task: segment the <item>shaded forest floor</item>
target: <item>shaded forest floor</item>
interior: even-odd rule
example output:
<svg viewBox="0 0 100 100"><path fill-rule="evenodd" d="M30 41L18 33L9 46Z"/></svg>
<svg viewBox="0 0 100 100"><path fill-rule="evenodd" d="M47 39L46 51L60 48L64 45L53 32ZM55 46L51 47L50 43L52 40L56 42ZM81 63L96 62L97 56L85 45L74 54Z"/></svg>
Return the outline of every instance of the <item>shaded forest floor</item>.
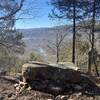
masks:
<svg viewBox="0 0 100 100"><path fill-rule="evenodd" d="M98 97L93 95L91 96L84 94L83 94L80 92L75 92L75 91L72 93L65 93L65 95L62 95L54 96L51 94L46 93L33 90L28 91L28 90L23 91L23 92L18 95L16 95L16 92L14 88L14 84L16 83L15 81L11 79L11 76L9 80L9 76L7 77L0 77L0 100L100 100L100 99L99 95Z"/></svg>

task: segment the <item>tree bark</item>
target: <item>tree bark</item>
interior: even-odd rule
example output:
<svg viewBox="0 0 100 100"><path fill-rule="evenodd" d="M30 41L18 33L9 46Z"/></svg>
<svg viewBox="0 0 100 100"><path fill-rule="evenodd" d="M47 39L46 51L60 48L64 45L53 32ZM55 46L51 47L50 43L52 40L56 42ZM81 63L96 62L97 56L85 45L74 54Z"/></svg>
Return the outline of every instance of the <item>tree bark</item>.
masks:
<svg viewBox="0 0 100 100"><path fill-rule="evenodd" d="M98 70L97 67L95 60L95 56L94 47L94 38L95 26L95 22L96 10L96 0L93 0L93 13L92 26L92 54L95 68L97 76L99 76Z"/></svg>
<svg viewBox="0 0 100 100"><path fill-rule="evenodd" d="M75 0L74 0L73 5L73 41L72 54L72 61L75 65L75 46L76 34L76 9Z"/></svg>
<svg viewBox="0 0 100 100"><path fill-rule="evenodd" d="M57 55L57 61L56 61L58 64L59 60L59 47L57 47L57 52L56 57Z"/></svg>
<svg viewBox="0 0 100 100"><path fill-rule="evenodd" d="M91 74L91 70L92 60L92 54L91 53L93 52L89 51L88 56L88 73Z"/></svg>
<svg viewBox="0 0 100 100"><path fill-rule="evenodd" d="M95 58L94 44L94 40L95 34L94 36L95 30L95 24L96 10L96 0L93 0L93 10L92 21L92 25L91 29L92 27L91 32L92 41L91 46L91 54L90 61L91 59L90 63L92 63L92 61L93 61L95 68L97 76L98 75L99 77L99 75L96 63ZM91 74L91 66L93 64L89 64L91 65L89 67L90 67L89 71Z"/></svg>

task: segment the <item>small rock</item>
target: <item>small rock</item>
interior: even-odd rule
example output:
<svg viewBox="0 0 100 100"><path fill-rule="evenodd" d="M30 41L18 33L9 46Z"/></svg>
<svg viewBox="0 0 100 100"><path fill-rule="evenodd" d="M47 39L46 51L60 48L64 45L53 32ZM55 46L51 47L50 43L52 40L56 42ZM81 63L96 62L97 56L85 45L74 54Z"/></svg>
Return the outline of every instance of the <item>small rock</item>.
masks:
<svg viewBox="0 0 100 100"><path fill-rule="evenodd" d="M74 89L80 91L78 90L82 90L82 87L80 85L76 85L74 88Z"/></svg>
<svg viewBox="0 0 100 100"><path fill-rule="evenodd" d="M14 88L18 87L20 85L18 84L14 84Z"/></svg>
<svg viewBox="0 0 100 100"><path fill-rule="evenodd" d="M9 95L8 93L8 98L12 97L13 94L11 92Z"/></svg>
<svg viewBox="0 0 100 100"><path fill-rule="evenodd" d="M80 93L76 94L76 97L80 97L82 94L83 93Z"/></svg>
<svg viewBox="0 0 100 100"><path fill-rule="evenodd" d="M57 100L67 100L68 99L68 95L59 95L54 99Z"/></svg>
<svg viewBox="0 0 100 100"><path fill-rule="evenodd" d="M17 88L16 86L16 90L19 91L20 89L19 85Z"/></svg>
<svg viewBox="0 0 100 100"><path fill-rule="evenodd" d="M70 98L70 99L67 100L74 100Z"/></svg>
<svg viewBox="0 0 100 100"><path fill-rule="evenodd" d="M3 100L4 98L4 97L0 95L0 100Z"/></svg>
<svg viewBox="0 0 100 100"><path fill-rule="evenodd" d="M92 97L90 97L89 100L94 100L94 98ZM99 99L98 98L98 100L99 100Z"/></svg>

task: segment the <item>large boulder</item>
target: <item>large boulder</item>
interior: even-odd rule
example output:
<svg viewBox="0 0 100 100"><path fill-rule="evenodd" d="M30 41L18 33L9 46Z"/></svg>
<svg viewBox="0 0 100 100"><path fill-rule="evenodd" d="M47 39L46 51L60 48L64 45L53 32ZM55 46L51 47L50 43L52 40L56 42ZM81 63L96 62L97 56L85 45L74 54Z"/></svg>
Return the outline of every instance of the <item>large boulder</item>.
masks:
<svg viewBox="0 0 100 100"><path fill-rule="evenodd" d="M92 91L93 90L94 92L94 87L96 91L98 90L100 94L100 88L99 90L97 86L96 86L94 81L87 75L83 73L76 70L76 67L69 68L69 66L67 69L67 64L64 64L65 65L63 68L63 64L51 64L46 64L37 62L33 62L31 63L27 63L22 66L22 70L23 82L20 84L25 83L24 85L26 84L27 86L28 88L28 86L34 89L46 92L53 93L55 95L64 93L66 90L66 92L75 91L80 91L85 92L85 91L89 93L90 92L91 94L91 87L93 87ZM25 88L26 86L21 86ZM23 89L24 88L20 89L23 90Z"/></svg>
<svg viewBox="0 0 100 100"><path fill-rule="evenodd" d="M61 68L66 69L72 69L77 71L81 69L80 68L76 66L76 65L71 62L60 62L57 64L49 64L49 65Z"/></svg>
<svg viewBox="0 0 100 100"><path fill-rule="evenodd" d="M23 65L22 68L23 82L27 83L29 86L30 87L37 90L43 90L41 91L52 93L56 95L56 94L63 93L63 92L66 88L69 89L67 88L72 88L72 84L75 84L80 82L80 72L77 71L66 67L66 69L64 66L64 68L56 64L45 64L37 62L32 62L34 63L28 63Z"/></svg>
<svg viewBox="0 0 100 100"><path fill-rule="evenodd" d="M26 82L30 81L39 80L43 81L48 80L57 81L61 82L59 81L63 82L61 81L75 83L80 81L80 72L74 70L69 68L66 68L66 69L62 67L61 69L59 66L58 66L46 64L40 63L35 63L35 62L31 64L28 63L23 65L22 68L22 73L24 80L22 81L28 81Z"/></svg>

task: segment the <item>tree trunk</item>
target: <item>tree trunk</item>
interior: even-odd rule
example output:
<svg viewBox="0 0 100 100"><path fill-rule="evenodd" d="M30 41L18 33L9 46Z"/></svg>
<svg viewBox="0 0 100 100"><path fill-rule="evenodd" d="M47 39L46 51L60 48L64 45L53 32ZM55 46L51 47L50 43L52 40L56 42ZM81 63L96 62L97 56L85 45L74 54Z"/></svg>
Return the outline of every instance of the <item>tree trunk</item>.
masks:
<svg viewBox="0 0 100 100"><path fill-rule="evenodd" d="M93 52L89 51L88 56L88 73L91 74L91 70L92 62L92 54L91 53Z"/></svg>
<svg viewBox="0 0 100 100"><path fill-rule="evenodd" d="M57 47L57 55L56 53L57 59L56 57L57 61L56 61L58 64L59 60L59 47Z"/></svg>
<svg viewBox="0 0 100 100"><path fill-rule="evenodd" d="M91 31L92 39L92 45L91 43L92 47L91 49L92 51L92 57L95 68L97 76L98 75L99 75L97 67L95 60L95 56L94 47L94 39L95 35L94 37L95 29L95 22L96 10L96 0L93 0L93 10L92 23L92 33Z"/></svg>
<svg viewBox="0 0 100 100"><path fill-rule="evenodd" d="M95 57L93 58L95 69L97 77L98 75L99 77L99 74L96 62Z"/></svg>
<svg viewBox="0 0 100 100"><path fill-rule="evenodd" d="M75 0L74 0L73 5L73 41L72 54L72 61L75 65L75 46L76 34L76 11Z"/></svg>

